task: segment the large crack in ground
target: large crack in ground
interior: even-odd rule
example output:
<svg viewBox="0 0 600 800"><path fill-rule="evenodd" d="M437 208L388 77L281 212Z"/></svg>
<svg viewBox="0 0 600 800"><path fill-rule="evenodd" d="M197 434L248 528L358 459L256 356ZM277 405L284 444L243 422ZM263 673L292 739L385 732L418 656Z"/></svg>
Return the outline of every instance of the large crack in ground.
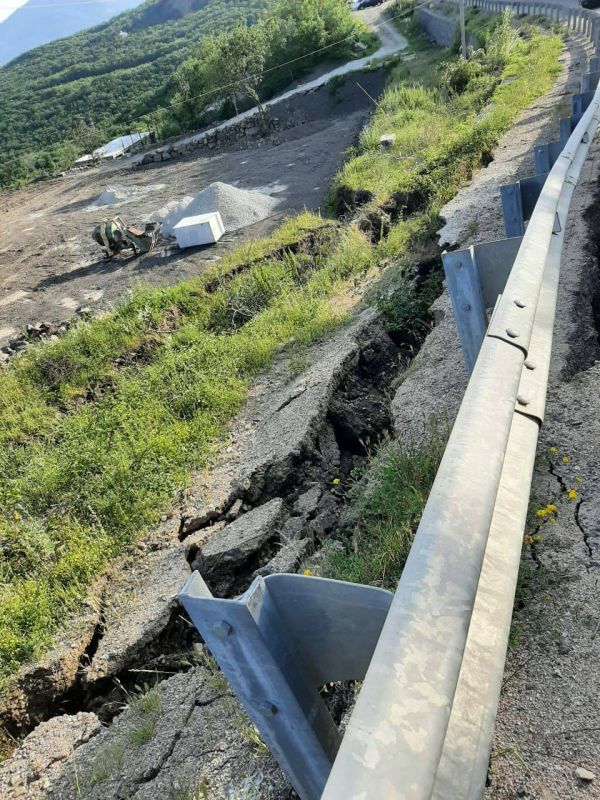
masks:
<svg viewBox="0 0 600 800"><path fill-rule="evenodd" d="M211 538L251 512L258 512L275 498L283 502L285 523L275 527L264 543L227 570L227 578L224 584L218 573L209 569L203 575L217 596L234 597L244 591L257 573L285 550L283 533L296 541L310 539L305 555L318 550L324 542L336 534L348 502L348 496L334 488L333 481L345 483L353 472L371 457L391 426L390 403L392 383L415 355L414 342L397 335L397 344L387 335L379 321L368 325L360 335L356 354L346 361L334 381L335 387L323 405L320 421L300 450L264 476L239 482L236 494L220 508L209 513L196 524L185 527L187 507L183 497L179 498L180 519L177 536L189 565L194 567L204 544L203 536ZM3 722L11 734L20 738L41 722L61 714L94 713L107 725L121 709L124 699L142 683L153 686L178 673L187 671L194 662L193 651L202 640L181 609L175 603L157 634L125 658L122 666L103 677L98 668L111 628L111 589L102 594L96 620L82 649L73 684L49 697L45 707L39 701L34 713L12 715L10 705L4 712ZM303 400L308 387L291 387L288 395L274 407L273 416L296 413L295 404ZM319 486L320 497L305 511L298 510L298 503L313 502L305 498ZM283 571L293 571L302 559L302 549L283 567ZM338 717L346 706L338 703ZM428 316L420 322L426 327L430 322ZM431 270L431 258L424 269Z"/></svg>

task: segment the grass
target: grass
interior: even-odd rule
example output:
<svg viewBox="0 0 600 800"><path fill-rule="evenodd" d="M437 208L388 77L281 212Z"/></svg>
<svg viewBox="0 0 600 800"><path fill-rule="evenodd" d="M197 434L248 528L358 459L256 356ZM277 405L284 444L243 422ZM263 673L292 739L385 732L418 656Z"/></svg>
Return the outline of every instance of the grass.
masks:
<svg viewBox="0 0 600 800"><path fill-rule="evenodd" d="M368 240L353 227L332 237L310 258L288 252L279 259L260 260L213 293L199 291L184 322L155 350L149 362L122 367L112 373L110 386L91 402L72 404L67 413L62 412L56 400L70 391L71 374L57 382L35 371L46 356L44 347L1 375L14 393L24 391L19 377L30 369L33 392L21 395L20 416L10 404L0 409L0 460L3 476L0 485L0 540L4 556L1 571L0 620L0 657L4 674L40 650L65 609L73 606L87 582L148 524L155 521L176 488L184 485L190 470L207 465L230 417L243 405L251 378L270 364L275 353L285 341L309 342L340 325L344 317L329 300L347 279L370 268L375 256Z"/></svg>
<svg viewBox="0 0 600 800"><path fill-rule="evenodd" d="M489 57L480 59L479 75L468 82L463 91L451 92L441 69L442 55L437 63L436 82L411 84L411 71L418 69L419 52L415 61L396 66L395 78L379 103L371 125L362 133L356 157L347 163L336 179L334 193L341 196L366 195L380 206L396 195L404 205L416 204L423 208L433 202L446 202L472 173L473 169L490 159L494 147L501 135L507 131L515 117L535 99L550 88L560 69L558 58L562 49L561 38L528 29L526 38L520 38L507 56L502 69L495 69ZM383 133L395 133L396 139L390 150L382 151L378 141ZM511 76L518 79L506 85L501 82ZM411 30L408 26L404 32L411 39Z"/></svg>
<svg viewBox="0 0 600 800"><path fill-rule="evenodd" d="M355 523L352 539L344 550L332 551L326 567L327 574L334 579L379 586L394 590L412 544L413 538L445 447L446 436L436 429L432 429L427 447L410 449L399 442L390 442L382 448L366 473L351 489L352 513Z"/></svg>
<svg viewBox="0 0 600 800"><path fill-rule="evenodd" d="M301 347L342 325L347 317L337 298L376 266L395 262L398 279L375 299L387 314L390 328L411 330L436 290L435 275L416 272L416 254L437 228L439 205L464 183L520 109L550 86L558 70L559 38L535 34L515 48L491 89L472 79L457 98L440 89L439 57L415 41L416 60L394 68L390 84L358 149L336 179L336 188L349 184L384 203L400 187L418 190L420 205L411 214L399 213L385 238L375 244L355 227L304 214L284 223L272 237L239 249L201 277L168 288L139 290L129 302L112 314L76 326L61 340L30 349L0 373L0 685L5 685L20 666L42 654L65 615L76 607L99 572L163 512L194 469L209 467L224 439L228 423L243 404L252 381L284 345L291 350L291 375L302 369ZM411 500L406 517L398 517L379 492L390 525L364 505L359 538L366 567L355 561L346 574L384 580L400 565L433 465L425 454L397 454L378 476L399 505ZM383 540L399 539L389 560L368 548L371 529ZM396 148L389 155L378 148L378 135L389 128L397 134ZM489 113L480 120L476 113L491 90ZM514 74L521 79L500 87L499 78ZM424 335L423 329L414 329L413 338ZM422 86L410 85L420 74ZM393 483L406 480L408 488Z"/></svg>
<svg viewBox="0 0 600 800"><path fill-rule="evenodd" d="M102 783L109 779L113 773L117 771L122 765L124 756L124 746L119 742L113 742L101 751L95 761L90 778L92 786Z"/></svg>

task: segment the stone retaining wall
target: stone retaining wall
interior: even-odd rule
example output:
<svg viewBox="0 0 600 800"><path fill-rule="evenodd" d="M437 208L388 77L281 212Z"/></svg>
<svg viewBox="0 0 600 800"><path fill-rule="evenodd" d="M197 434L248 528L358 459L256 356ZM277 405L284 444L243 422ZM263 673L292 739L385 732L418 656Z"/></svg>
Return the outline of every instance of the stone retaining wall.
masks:
<svg viewBox="0 0 600 800"><path fill-rule="evenodd" d="M459 22L457 14L447 15L435 12L430 9L424 8L418 9L418 16L419 22L424 31L426 38L435 43L443 47L451 47L458 41L459 31ZM467 35L467 46L475 49L479 46L475 37Z"/></svg>
<svg viewBox="0 0 600 800"><path fill-rule="evenodd" d="M185 142L177 141L163 146L145 154L141 162L142 165L169 160L178 157L203 149L213 149L221 145L239 144L243 146L250 146L260 139L271 135L280 129L280 122L278 118L265 115L262 119L256 114L234 125L210 131L203 135L199 133L193 140Z"/></svg>

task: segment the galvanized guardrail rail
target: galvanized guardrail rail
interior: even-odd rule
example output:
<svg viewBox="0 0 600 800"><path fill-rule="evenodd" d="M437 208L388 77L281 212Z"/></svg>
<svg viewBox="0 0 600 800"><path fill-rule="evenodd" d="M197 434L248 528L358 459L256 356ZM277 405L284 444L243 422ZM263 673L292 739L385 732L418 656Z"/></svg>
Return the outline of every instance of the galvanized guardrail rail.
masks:
<svg viewBox="0 0 600 800"><path fill-rule="evenodd" d="M558 141L535 148L536 177L502 189L503 208L508 239L444 254L443 261L470 380L395 595L379 589L296 575L277 575L257 579L241 599L214 599L197 572L182 589L181 600L255 724L303 800L460 800L482 797L504 665L539 428L543 421L562 246L569 203L600 118L599 60L595 57L573 102L573 116L561 123ZM589 38L597 51L600 19L586 11L545 4L465 0L493 13L508 8L517 13L542 14ZM365 678L343 738L337 729L317 690L324 682Z"/></svg>

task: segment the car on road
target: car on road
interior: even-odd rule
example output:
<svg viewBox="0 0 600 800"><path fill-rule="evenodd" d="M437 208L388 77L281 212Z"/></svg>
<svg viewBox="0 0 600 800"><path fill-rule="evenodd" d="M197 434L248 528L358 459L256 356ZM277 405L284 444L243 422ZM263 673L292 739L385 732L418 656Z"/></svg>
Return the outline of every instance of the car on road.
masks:
<svg viewBox="0 0 600 800"><path fill-rule="evenodd" d="M595 9L600 8L600 0L580 0L580 4L582 8L589 9Z"/></svg>
<svg viewBox="0 0 600 800"><path fill-rule="evenodd" d="M370 7L374 7L382 4L385 0L359 0L355 6L355 10L362 10Z"/></svg>

